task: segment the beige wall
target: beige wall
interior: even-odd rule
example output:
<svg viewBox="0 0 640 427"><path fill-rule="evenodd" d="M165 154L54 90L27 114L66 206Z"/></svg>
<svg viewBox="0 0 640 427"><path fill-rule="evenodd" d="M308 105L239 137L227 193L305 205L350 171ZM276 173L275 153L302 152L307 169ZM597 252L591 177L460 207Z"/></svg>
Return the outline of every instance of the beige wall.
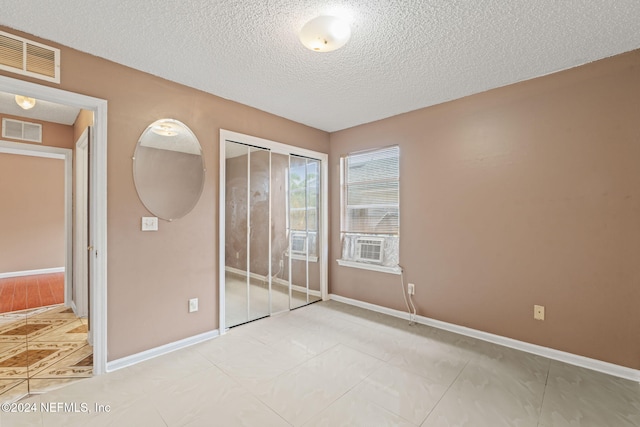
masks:
<svg viewBox="0 0 640 427"><path fill-rule="evenodd" d="M86 128L94 125L94 112L87 110L80 110L80 111L73 126L73 138L74 148L76 143Z"/></svg>
<svg viewBox="0 0 640 427"><path fill-rule="evenodd" d="M12 272L65 266L64 249L64 161L60 160L17 155L1 154L2 158L0 165L0 195L2 199L0 213L0 273ZM22 120L42 125L43 143L35 143L7 138L1 138L6 141L23 144L68 148L73 146L73 130L70 126L0 113L0 121L4 118Z"/></svg>
<svg viewBox="0 0 640 427"><path fill-rule="evenodd" d="M629 367L640 369L640 97L640 50L581 67L331 134L330 166L331 222L331 293L401 310L405 309L398 276L337 266L334 260L340 256L338 163L341 155L361 149L398 144L401 150L401 229L400 260L406 271L405 280L416 284L415 302L420 315ZM533 304L546 305L546 321L533 320Z"/></svg>
<svg viewBox="0 0 640 427"><path fill-rule="evenodd" d="M0 27L4 31L61 48L61 84L51 84L0 71L0 74L108 100L108 284L108 360L113 360L218 328L218 282L217 277L218 219L219 129L223 128L321 152L328 152L328 134L288 120L83 53L7 28ZM193 211L181 219L171 222L160 221L158 232L140 232L141 217L150 215L138 198L133 182L132 158L137 140L148 124L161 118L173 118L184 122L197 136L202 146L207 170L203 195ZM187 310L188 298L199 297L199 312L189 314Z"/></svg>
<svg viewBox="0 0 640 427"><path fill-rule="evenodd" d="M0 217L0 273L16 272L61 267L65 267L65 257L64 160L11 154L0 153L0 198L1 202Z"/></svg>

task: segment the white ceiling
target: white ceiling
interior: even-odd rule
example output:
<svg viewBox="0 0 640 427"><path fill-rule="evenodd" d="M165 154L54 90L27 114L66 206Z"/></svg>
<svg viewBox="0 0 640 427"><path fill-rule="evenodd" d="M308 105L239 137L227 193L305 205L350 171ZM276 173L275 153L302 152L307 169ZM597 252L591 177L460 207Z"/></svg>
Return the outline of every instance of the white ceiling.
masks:
<svg viewBox="0 0 640 427"><path fill-rule="evenodd" d="M57 123L68 125L73 125L80 111L79 108L72 107L45 101L37 100L35 106L28 110L21 109L15 101L15 94L0 92L0 113L16 116L26 119L42 120Z"/></svg>
<svg viewBox="0 0 640 427"><path fill-rule="evenodd" d="M140 1L40 0L24 1L0 0L0 23L77 49L327 131L335 131L565 69L640 47L640 0L346 0L338 2L317 0L152 0ZM314 53L304 48L298 40L298 31L308 20L322 14L343 16L352 24L352 38L344 48L330 53Z"/></svg>

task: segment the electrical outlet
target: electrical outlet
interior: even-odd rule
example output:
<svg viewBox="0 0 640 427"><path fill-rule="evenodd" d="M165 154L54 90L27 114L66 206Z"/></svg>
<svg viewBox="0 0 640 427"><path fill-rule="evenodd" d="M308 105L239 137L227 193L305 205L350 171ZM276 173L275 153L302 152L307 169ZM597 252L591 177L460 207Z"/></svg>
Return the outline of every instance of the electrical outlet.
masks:
<svg viewBox="0 0 640 427"><path fill-rule="evenodd" d="M198 298L191 298L193 299L189 299L189 313L198 311Z"/></svg>
<svg viewBox="0 0 640 427"><path fill-rule="evenodd" d="M141 226L141 230L144 231L157 231L158 229L158 218L156 217L142 217Z"/></svg>
<svg viewBox="0 0 640 427"><path fill-rule="evenodd" d="M544 320L545 318L545 307L543 306L538 305L534 305L534 319L537 320Z"/></svg>
<svg viewBox="0 0 640 427"><path fill-rule="evenodd" d="M408 286L407 291L409 295L414 295L415 293L415 284L411 283L408 283Z"/></svg>

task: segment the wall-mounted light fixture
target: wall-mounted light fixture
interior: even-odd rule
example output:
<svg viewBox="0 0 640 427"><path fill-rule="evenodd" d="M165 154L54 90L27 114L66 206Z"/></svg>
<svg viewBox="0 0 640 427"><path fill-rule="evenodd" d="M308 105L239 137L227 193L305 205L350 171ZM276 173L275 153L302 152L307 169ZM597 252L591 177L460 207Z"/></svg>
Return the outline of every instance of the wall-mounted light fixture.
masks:
<svg viewBox="0 0 640 427"><path fill-rule="evenodd" d="M30 109L34 107L37 101L33 98L23 96L19 95L15 95L15 100L18 105L22 108L26 110Z"/></svg>
<svg viewBox="0 0 640 427"><path fill-rule="evenodd" d="M334 16L319 16L306 23L301 29L299 37L304 46L311 50L318 52L328 52L338 49L346 44L351 35L351 30L348 23L341 19Z"/></svg>

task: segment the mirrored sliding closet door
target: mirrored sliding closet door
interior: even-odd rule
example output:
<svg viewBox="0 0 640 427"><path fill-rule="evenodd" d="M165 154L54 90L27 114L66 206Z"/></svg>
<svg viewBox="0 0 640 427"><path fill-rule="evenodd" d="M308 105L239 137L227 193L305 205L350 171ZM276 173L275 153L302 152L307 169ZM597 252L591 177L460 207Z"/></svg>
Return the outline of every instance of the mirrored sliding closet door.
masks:
<svg viewBox="0 0 640 427"><path fill-rule="evenodd" d="M225 162L221 166L221 195L223 199L221 217L221 247L223 271L220 276L221 330L277 313L297 308L322 299L326 292L326 211L323 207L323 161L326 168L326 155L227 131L221 131L221 158Z"/></svg>

